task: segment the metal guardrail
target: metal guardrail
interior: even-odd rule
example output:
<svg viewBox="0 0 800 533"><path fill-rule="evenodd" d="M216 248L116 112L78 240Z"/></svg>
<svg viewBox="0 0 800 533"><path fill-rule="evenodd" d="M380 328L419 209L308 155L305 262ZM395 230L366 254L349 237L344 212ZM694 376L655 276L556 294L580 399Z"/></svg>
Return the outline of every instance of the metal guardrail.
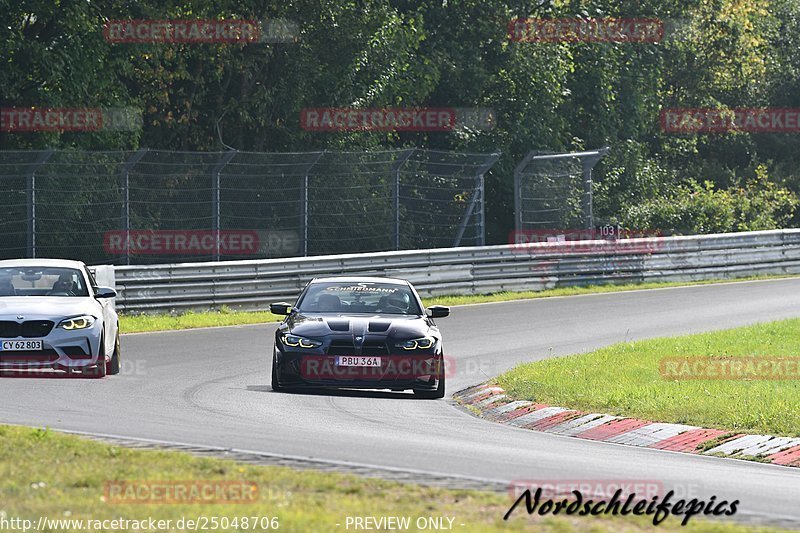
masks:
<svg viewBox="0 0 800 533"><path fill-rule="evenodd" d="M656 281L688 281L739 277L764 274L800 273L800 229L707 235L628 239L617 241L581 241L403 251L280 259L114 267L118 309L129 313L219 309L224 305L234 309L266 310L270 301L293 300L307 281L314 277L342 275L363 275L396 277L409 279L423 296L490 293L502 291L540 290L570 286Z"/></svg>

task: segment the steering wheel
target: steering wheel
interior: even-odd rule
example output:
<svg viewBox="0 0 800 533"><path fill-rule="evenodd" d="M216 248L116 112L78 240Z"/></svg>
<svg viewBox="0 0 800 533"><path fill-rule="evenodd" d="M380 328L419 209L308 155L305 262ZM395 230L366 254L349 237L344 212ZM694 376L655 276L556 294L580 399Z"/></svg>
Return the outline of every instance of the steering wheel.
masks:
<svg viewBox="0 0 800 533"><path fill-rule="evenodd" d="M75 294L69 291L59 290L55 290L53 291L49 291L46 296L75 296Z"/></svg>

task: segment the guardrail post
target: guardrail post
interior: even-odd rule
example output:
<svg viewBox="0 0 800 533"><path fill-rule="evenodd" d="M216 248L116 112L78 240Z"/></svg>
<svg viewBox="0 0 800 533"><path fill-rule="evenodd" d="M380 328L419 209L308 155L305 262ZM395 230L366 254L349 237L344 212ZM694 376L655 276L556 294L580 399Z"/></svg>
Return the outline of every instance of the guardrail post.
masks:
<svg viewBox="0 0 800 533"><path fill-rule="evenodd" d="M53 148L42 152L27 173L27 254L29 258L36 258L36 190L35 177L36 171L50 159L54 152Z"/></svg>
<svg viewBox="0 0 800 533"><path fill-rule="evenodd" d="M220 231L221 221L220 198L220 174L222 170L239 151L234 150L230 150L224 153L220 160L214 168L212 172L212 232L215 237L215 244L214 261L219 261L220 257Z"/></svg>
<svg viewBox="0 0 800 533"><path fill-rule="evenodd" d="M125 257L126 265L130 265L130 248L129 244L130 240L131 223L130 218L130 200L129 196L130 190L130 173L132 169L147 152L148 148L143 148L136 151L124 165L122 172L122 181L121 188L123 204L122 208L123 228L125 231Z"/></svg>

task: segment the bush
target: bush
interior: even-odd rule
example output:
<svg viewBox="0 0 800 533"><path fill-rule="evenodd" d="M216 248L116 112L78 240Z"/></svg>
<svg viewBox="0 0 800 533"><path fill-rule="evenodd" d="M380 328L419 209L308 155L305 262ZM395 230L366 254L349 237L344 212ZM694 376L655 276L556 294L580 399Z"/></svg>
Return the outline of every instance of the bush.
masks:
<svg viewBox="0 0 800 533"><path fill-rule="evenodd" d="M623 210L620 217L622 225L628 228L658 230L666 234L697 234L776 229L786 227L793 216L798 203L797 195L787 189L769 181L766 168L761 165L755 169L755 177L740 185L717 190L712 182L706 181L701 184L694 180L678 186L671 192L647 199Z"/></svg>

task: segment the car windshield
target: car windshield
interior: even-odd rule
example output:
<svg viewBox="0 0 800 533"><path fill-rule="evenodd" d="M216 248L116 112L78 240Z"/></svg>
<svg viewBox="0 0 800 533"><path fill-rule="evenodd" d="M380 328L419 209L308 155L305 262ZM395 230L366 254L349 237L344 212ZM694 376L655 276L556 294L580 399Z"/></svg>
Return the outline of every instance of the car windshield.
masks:
<svg viewBox="0 0 800 533"><path fill-rule="evenodd" d="M90 294L80 270L71 268L51 267L33 267L24 267L4 268L0 269L0 297L11 296L50 296L73 297L85 297Z"/></svg>
<svg viewBox="0 0 800 533"><path fill-rule="evenodd" d="M366 313L398 314L407 315L418 315L422 314L416 298L409 287L405 285L375 282L322 282L312 284L298 303L297 308L302 312Z"/></svg>

